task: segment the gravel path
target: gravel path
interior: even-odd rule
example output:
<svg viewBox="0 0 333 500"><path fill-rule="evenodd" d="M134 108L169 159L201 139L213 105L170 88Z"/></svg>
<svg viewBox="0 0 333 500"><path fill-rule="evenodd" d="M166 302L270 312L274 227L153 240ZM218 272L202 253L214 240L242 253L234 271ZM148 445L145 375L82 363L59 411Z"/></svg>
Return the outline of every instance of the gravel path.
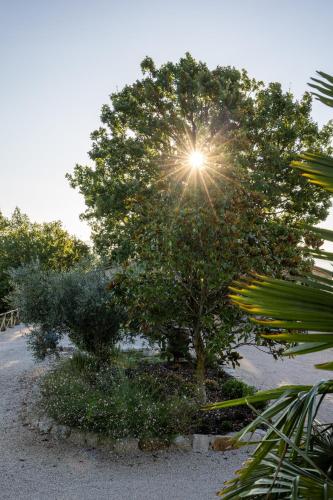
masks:
<svg viewBox="0 0 333 500"><path fill-rule="evenodd" d="M176 451L172 452L144 453L123 457L117 457L98 450L76 447L67 443L54 441L50 438L44 438L23 425L19 417L25 394L30 383L43 369L43 365L35 365L26 347L25 330L18 327L0 334L0 500L69 500L74 499L91 500L156 500L202 500L216 498L215 493L240 465L246 457L246 449L221 453L210 452L203 454ZM267 388L286 383L312 383L322 378L330 377L332 373L315 370L313 364L333 359L333 352L316 353L312 355L275 361L271 357L253 348L243 348L241 366L233 371L235 375L260 388ZM333 411L333 399L329 399L324 411L325 418Z"/></svg>
<svg viewBox="0 0 333 500"><path fill-rule="evenodd" d="M243 356L239 367L234 370L227 370L232 374L238 377L259 389L266 389L273 388L280 385L297 384L313 384L323 379L333 378L333 372L316 369L313 365L333 360L333 349L315 353L295 357L292 359L286 357L274 360L272 356L257 349L251 346L247 346L239 349L239 353ZM333 395L329 395L325 398L327 402L320 413L320 419L330 422L332 421L333 401Z"/></svg>
<svg viewBox="0 0 333 500"><path fill-rule="evenodd" d="M27 349L23 330L18 327L0 334L0 500L91 500L190 500L203 500L216 498L215 493L240 465L246 456L246 450L230 451L226 453L212 452L201 454L189 452L160 452L152 454L142 453L124 458L107 455L101 451L79 448L69 444L54 441L50 438L44 438L23 425L19 417L22 401L32 376L36 375L42 368L35 365Z"/></svg>

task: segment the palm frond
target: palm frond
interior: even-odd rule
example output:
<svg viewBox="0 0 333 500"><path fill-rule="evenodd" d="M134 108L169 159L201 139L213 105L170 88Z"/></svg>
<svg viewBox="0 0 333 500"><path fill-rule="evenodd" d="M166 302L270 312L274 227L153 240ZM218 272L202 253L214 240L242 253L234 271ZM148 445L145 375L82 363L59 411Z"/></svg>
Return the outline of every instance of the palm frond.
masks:
<svg viewBox="0 0 333 500"><path fill-rule="evenodd" d="M286 356L293 355L301 355L326 349L333 348L333 284L327 284L319 277L313 276L304 283L291 282L267 277L258 276L250 282L238 282L232 289L233 293L231 296L232 302L248 313L254 315L253 321L266 327L276 329L277 333L271 332L261 335L265 338L279 342L298 343L296 346L292 346L282 354ZM303 333L310 330L312 333Z"/></svg>
<svg viewBox="0 0 333 500"><path fill-rule="evenodd" d="M333 80L332 76L326 73L317 70L317 74L323 78L321 79L311 77L311 81L315 83L309 83L309 86L316 91L311 93L321 102L326 105L333 107Z"/></svg>
<svg viewBox="0 0 333 500"><path fill-rule="evenodd" d="M235 437L240 441L245 438L258 427L263 425L267 427L267 433L243 468L238 473L237 477L231 481L223 492L223 498L240 498L236 496L242 492L247 495L253 495L253 487L259 488L255 494L261 495L266 491L264 485L273 487L276 494L283 493L279 489L282 485L281 468L276 475L276 464L272 475L266 467L270 456L274 456L282 465L287 457L287 463L291 466L292 476L302 475L293 468L302 463L305 471L305 477L312 478L313 473L324 484L332 486L328 473L331 462L324 459L323 454L327 457L331 436L327 434L326 439L314 441L313 428L318 429L319 424L316 419L319 408L323 402L326 394L333 392L333 381L322 381L312 387L300 386L298 392L296 386L281 388L286 390L252 422ZM289 492L292 491L292 486L288 481L285 485ZM231 401L222 403L223 407L231 406ZM315 496L298 496L297 498L318 498ZM325 468L321 469L319 464L325 464ZM264 477L267 483L261 481ZM264 489L260 493L260 488Z"/></svg>
<svg viewBox="0 0 333 500"><path fill-rule="evenodd" d="M333 192L333 158L318 152L307 152L299 156L299 160L296 160L291 163L291 167L301 170L303 176L308 178L310 182L319 185L329 192Z"/></svg>
<svg viewBox="0 0 333 500"><path fill-rule="evenodd" d="M227 500L249 497L256 498L288 498L298 500L302 499L323 500L327 500L333 497L333 481L325 477L317 468L313 469L300 466L290 462L288 456L282 458L271 452L250 475L243 481L237 483L237 479L230 483L220 492L220 496Z"/></svg>
<svg viewBox="0 0 333 500"><path fill-rule="evenodd" d="M307 227L317 236L323 240L329 241L333 242L333 231L325 228L315 227L311 226L313 227L305 226Z"/></svg>

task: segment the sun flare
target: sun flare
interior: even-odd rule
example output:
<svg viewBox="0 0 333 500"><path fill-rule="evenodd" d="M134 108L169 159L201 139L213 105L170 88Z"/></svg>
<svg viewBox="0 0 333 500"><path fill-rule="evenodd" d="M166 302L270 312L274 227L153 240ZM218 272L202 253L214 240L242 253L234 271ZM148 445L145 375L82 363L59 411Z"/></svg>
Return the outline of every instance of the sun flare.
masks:
<svg viewBox="0 0 333 500"><path fill-rule="evenodd" d="M200 169L204 167L205 163L205 156L199 151L193 150L189 155L188 159L190 166L194 169Z"/></svg>

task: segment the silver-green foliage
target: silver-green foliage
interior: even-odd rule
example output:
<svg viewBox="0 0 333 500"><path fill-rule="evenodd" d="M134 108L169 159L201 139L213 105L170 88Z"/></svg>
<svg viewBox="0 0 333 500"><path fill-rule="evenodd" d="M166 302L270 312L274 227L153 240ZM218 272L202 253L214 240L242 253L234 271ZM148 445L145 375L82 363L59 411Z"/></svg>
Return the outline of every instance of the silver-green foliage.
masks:
<svg viewBox="0 0 333 500"><path fill-rule="evenodd" d="M29 337L29 342L33 352L38 359L43 359L47 354L56 352L59 342L64 335L68 334L71 341L81 349L101 357L107 356L108 349L120 339L120 323L121 315L119 307L114 305L112 292L108 287L109 280L102 269L93 269L89 266L80 265L69 271L60 272L43 270L38 264L31 264L12 271L11 276L13 288L10 298L13 305L19 308L22 320L33 327Z"/></svg>

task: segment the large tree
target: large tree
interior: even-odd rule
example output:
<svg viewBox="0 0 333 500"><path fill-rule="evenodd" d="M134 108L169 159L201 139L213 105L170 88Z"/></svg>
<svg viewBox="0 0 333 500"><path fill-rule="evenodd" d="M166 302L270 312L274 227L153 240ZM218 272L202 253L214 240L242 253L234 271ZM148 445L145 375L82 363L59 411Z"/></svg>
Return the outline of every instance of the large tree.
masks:
<svg viewBox="0 0 333 500"><path fill-rule="evenodd" d="M188 54L176 64L168 63L157 69L149 57L142 62L144 77L111 97L111 106L105 105L102 110L103 127L92 134L93 146L90 154L95 166L77 166L70 180L73 187L78 187L85 197L87 208L85 216L91 223L97 250L129 265L123 278L127 284L127 292L123 290L135 321L150 333L183 329L196 352L198 381L203 384L205 362L212 346L226 352L232 343L234 328L239 319L228 303L227 288L237 275L251 271L267 272L280 277L289 272L296 273L308 264L297 245L306 234L300 224L320 221L327 215L329 196L319 196L317 187L309 184L288 168L289 162L300 149L310 147L327 151L332 129L329 125L321 130L310 118L311 100L307 93L299 102L289 93L283 93L279 84L264 85L249 78L245 72L228 67L211 70Z"/></svg>
<svg viewBox="0 0 333 500"><path fill-rule="evenodd" d="M220 409L261 402L269 403L266 409L258 415L256 419L236 436L236 441L252 434L256 428L267 428L266 434L233 480L227 481L219 495L227 500L245 498L279 499L283 498L312 499L333 498L333 481L332 458L333 428L332 419L327 419L321 411L324 405L331 404L333 389L333 379L324 375L313 385L286 385L257 393L252 396L210 405L210 409ZM332 276L322 274L299 277L298 281L279 280L265 275L240 283L233 290L232 300L249 314L255 314L253 320L265 325L266 329L272 326L275 332L267 337L290 343L284 355L291 356L305 355L326 350L332 354L333 340L333 289ZM320 186L328 193L333 193L333 156L306 151L290 165L312 183ZM324 104L333 107L333 76L319 71L319 77L311 78L310 86L315 89L314 95ZM333 230L313 227L313 231L327 241L333 242ZM333 252L319 251L314 255L332 264ZM333 367L333 361L327 361L314 366L328 373ZM297 368L304 371L304 366L301 362Z"/></svg>
<svg viewBox="0 0 333 500"><path fill-rule="evenodd" d="M28 217L16 208L11 217L6 219L0 212L0 311L8 308L5 299L10 290L9 270L31 262L39 262L44 269L67 270L84 257L88 255L89 249L87 245L75 237L71 236L62 226L61 222L57 221L39 224L31 222Z"/></svg>
<svg viewBox="0 0 333 500"><path fill-rule="evenodd" d="M228 288L231 282L240 275L254 271L262 273L269 270L280 277L284 270L305 268L310 262L303 259L301 248L291 246L292 241L297 242L300 234L296 231L292 234L281 226L268 221L261 205L262 196L245 190L243 186L222 184L218 187L210 186L208 199L204 187L199 184L184 192L181 207L174 196L164 197L164 201L155 212L151 211L143 233L134 237L138 256L118 274L114 284L119 291L119 302L128 309L129 330L141 333L165 346L169 355L185 357L192 346L196 354L196 369L197 379L204 395L205 366L213 360L237 362L238 355L235 349L242 343L248 343L253 340L253 327L246 325L242 314L229 303Z"/></svg>

